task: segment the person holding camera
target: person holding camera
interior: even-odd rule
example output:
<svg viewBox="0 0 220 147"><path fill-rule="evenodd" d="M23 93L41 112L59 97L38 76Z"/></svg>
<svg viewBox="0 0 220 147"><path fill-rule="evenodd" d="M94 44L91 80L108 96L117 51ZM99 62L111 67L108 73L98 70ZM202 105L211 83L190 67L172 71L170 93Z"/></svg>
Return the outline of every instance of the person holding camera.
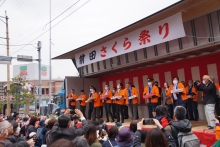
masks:
<svg viewBox="0 0 220 147"><path fill-rule="evenodd" d="M205 114L209 129L214 129L216 125L215 122L211 121L215 116L215 114L214 113L216 100L218 97L216 93L216 89L215 85L211 79L210 76L204 74L202 83L198 80L194 83L197 88L198 91L203 91L203 101L205 112Z"/></svg>
<svg viewBox="0 0 220 147"><path fill-rule="evenodd" d="M174 106L174 107L178 106L182 106L186 108L187 98L186 94L186 90L184 86L180 81L179 83L179 79L178 77L174 77L173 80L173 85L170 86L168 92L166 94L167 96L171 96L173 98Z"/></svg>
<svg viewBox="0 0 220 147"><path fill-rule="evenodd" d="M158 128L153 128L148 131L145 140L145 147L151 146L154 147L176 147L175 141L170 132L165 130L164 128L157 119L153 119L151 120L157 127ZM137 124L137 130L134 135L133 147L142 147L141 144L141 139L143 134L142 133L143 130L142 129L145 124L144 123L144 119L141 119L143 120L138 123Z"/></svg>
<svg viewBox="0 0 220 147"><path fill-rule="evenodd" d="M76 96L75 91L76 90L72 89L70 94L67 95L67 97L69 104L69 108L73 110L75 110L76 104L77 94Z"/></svg>
<svg viewBox="0 0 220 147"><path fill-rule="evenodd" d="M59 116L58 121L58 123L55 123L53 127L50 132L51 138L52 139L51 142L54 142L62 138L65 139L72 141L74 139L78 136L82 136L82 135L86 134L89 128L88 127L88 123L80 110L76 109L75 110L75 114L78 116L82 123L82 127L78 128L74 128L76 127L74 126L71 127L71 119L69 115L70 115L70 109L67 109L64 115Z"/></svg>

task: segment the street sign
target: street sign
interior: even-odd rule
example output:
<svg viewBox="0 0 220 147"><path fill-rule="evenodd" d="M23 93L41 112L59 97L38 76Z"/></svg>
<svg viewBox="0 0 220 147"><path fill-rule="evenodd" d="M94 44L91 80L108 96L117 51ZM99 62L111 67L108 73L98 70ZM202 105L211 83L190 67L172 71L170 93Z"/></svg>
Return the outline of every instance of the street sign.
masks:
<svg viewBox="0 0 220 147"><path fill-rule="evenodd" d="M32 62L33 61L32 56L18 55L17 56L17 61L30 62Z"/></svg>
<svg viewBox="0 0 220 147"><path fill-rule="evenodd" d="M11 64L12 57L8 56L0 56L0 64Z"/></svg>

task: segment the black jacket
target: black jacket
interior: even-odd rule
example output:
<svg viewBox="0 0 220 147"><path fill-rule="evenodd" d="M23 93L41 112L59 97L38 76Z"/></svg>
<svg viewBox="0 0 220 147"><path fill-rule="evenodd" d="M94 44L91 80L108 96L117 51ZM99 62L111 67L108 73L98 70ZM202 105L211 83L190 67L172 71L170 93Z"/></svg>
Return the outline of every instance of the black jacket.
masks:
<svg viewBox="0 0 220 147"><path fill-rule="evenodd" d="M36 126L30 125L27 126L27 131L26 135L28 136L26 136L28 140L29 138L29 134L33 132L37 133L37 128L34 127Z"/></svg>
<svg viewBox="0 0 220 147"><path fill-rule="evenodd" d="M178 133L181 132L186 132L184 133L189 132L190 132L192 127L192 126L189 120L187 119L183 119L185 120L175 121L170 123L169 125L171 128L172 135L175 141L177 146L178 146Z"/></svg>
<svg viewBox="0 0 220 147"><path fill-rule="evenodd" d="M59 125L54 125L51 131L50 131L52 142L54 142L58 140L63 138L64 139L72 141L73 140L77 137L86 134L89 128L88 127L88 122L86 120L82 120L82 127L78 128L75 128L74 126L70 128L61 128L57 126Z"/></svg>
<svg viewBox="0 0 220 147"><path fill-rule="evenodd" d="M177 147L175 143L175 141L170 133L163 128L161 130L164 134L166 138L168 145L168 147ZM142 147L141 144L141 131L139 130L137 130L134 135L133 147Z"/></svg>
<svg viewBox="0 0 220 147"><path fill-rule="evenodd" d="M203 103L204 105L209 104L215 104L216 102L216 98L218 98L217 94L216 93L216 88L214 83L210 82L208 85L200 84L198 87L197 85L198 91L203 91L204 93L203 99Z"/></svg>

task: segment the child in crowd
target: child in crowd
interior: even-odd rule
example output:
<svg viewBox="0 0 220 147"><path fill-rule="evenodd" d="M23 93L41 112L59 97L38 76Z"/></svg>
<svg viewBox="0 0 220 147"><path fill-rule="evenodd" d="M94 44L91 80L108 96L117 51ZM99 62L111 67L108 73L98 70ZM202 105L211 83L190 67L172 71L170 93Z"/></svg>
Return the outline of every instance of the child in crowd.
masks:
<svg viewBox="0 0 220 147"><path fill-rule="evenodd" d="M156 119L160 122L164 129L168 124L169 124L170 120L167 107L162 105L158 106L157 106L155 110L155 113L154 114Z"/></svg>
<svg viewBox="0 0 220 147"><path fill-rule="evenodd" d="M99 119L98 123L99 121L99 126L103 129L108 133L108 126L105 124L103 119Z"/></svg>

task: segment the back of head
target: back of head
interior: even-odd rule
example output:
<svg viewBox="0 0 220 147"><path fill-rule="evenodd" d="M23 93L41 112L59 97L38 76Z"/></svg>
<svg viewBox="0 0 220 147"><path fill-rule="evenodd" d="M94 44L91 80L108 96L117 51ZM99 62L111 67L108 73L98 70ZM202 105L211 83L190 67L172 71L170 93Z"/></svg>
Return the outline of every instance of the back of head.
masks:
<svg viewBox="0 0 220 147"><path fill-rule="evenodd" d="M7 121L2 119L0 121L0 138L1 140L5 140L8 136L9 134L10 136L13 132L13 130L11 126L10 128L11 124Z"/></svg>
<svg viewBox="0 0 220 147"><path fill-rule="evenodd" d="M28 143L26 142L19 142L21 143L17 143L12 146L14 147L30 147Z"/></svg>
<svg viewBox="0 0 220 147"><path fill-rule="evenodd" d="M167 141L166 138L161 130L157 128L152 128L152 130L151 128L149 132L148 130L147 136L145 142L145 146L148 147L168 147Z"/></svg>
<svg viewBox="0 0 220 147"><path fill-rule="evenodd" d="M31 125L35 126L35 123L39 120L35 117L32 117L29 122L29 125Z"/></svg>
<svg viewBox="0 0 220 147"><path fill-rule="evenodd" d="M156 116L162 116L167 117L168 115L168 111L167 107L163 105L158 105L160 106L157 106L155 110L156 114Z"/></svg>
<svg viewBox="0 0 220 147"><path fill-rule="evenodd" d="M13 128L13 132L15 133L17 129L18 125L18 123L14 121L12 122L11 123L11 124Z"/></svg>
<svg viewBox="0 0 220 147"><path fill-rule="evenodd" d="M118 127L116 126L111 126L111 127L108 132L108 137L111 138L116 138L116 137L118 133Z"/></svg>
<svg viewBox="0 0 220 147"><path fill-rule="evenodd" d="M59 127L63 128L67 128L69 124L70 120L70 117L69 116L64 114L64 115L59 116L58 121Z"/></svg>
<svg viewBox="0 0 220 147"><path fill-rule="evenodd" d="M186 109L182 106L177 106L174 110L174 118L178 120L184 120L186 117Z"/></svg>
<svg viewBox="0 0 220 147"><path fill-rule="evenodd" d="M19 116L19 113L15 112L13 116L15 119Z"/></svg>
<svg viewBox="0 0 220 147"><path fill-rule="evenodd" d="M70 140L61 139L59 140L58 140L51 144L50 147L74 147L74 146L73 142L69 141Z"/></svg>
<svg viewBox="0 0 220 147"><path fill-rule="evenodd" d="M97 137L96 126L92 124L91 124L88 126L89 128L87 132L84 136L86 139L89 145L90 145L97 141Z"/></svg>
<svg viewBox="0 0 220 147"><path fill-rule="evenodd" d="M99 126L99 122L98 121L94 121L93 123L95 126Z"/></svg>
<svg viewBox="0 0 220 147"><path fill-rule="evenodd" d="M130 130L135 133L137 130L137 122L136 121L132 121L130 124Z"/></svg>
<svg viewBox="0 0 220 147"><path fill-rule="evenodd" d="M72 141L74 145L74 147L89 147L89 146L86 139L83 137L77 137Z"/></svg>
<svg viewBox="0 0 220 147"><path fill-rule="evenodd" d="M102 119L100 119L98 120L99 124L100 125L104 123L104 120Z"/></svg>
<svg viewBox="0 0 220 147"><path fill-rule="evenodd" d="M15 121L15 117L11 116L10 115L7 119L7 121L11 123L11 122Z"/></svg>
<svg viewBox="0 0 220 147"><path fill-rule="evenodd" d="M57 121L56 119L50 119L48 122L47 127L50 131L54 125Z"/></svg>

